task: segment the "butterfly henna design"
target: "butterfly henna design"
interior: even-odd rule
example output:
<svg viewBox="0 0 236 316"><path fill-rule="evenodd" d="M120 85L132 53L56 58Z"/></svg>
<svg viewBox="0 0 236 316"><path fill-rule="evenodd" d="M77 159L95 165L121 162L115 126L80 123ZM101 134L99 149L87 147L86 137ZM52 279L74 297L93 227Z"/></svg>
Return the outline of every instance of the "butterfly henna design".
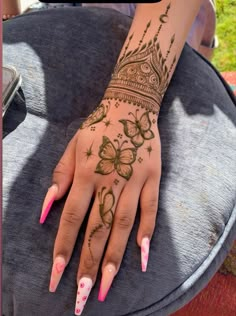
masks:
<svg viewBox="0 0 236 316"><path fill-rule="evenodd" d="M136 147L141 147L144 142L144 140L149 140L153 138L154 138L154 134L151 129L151 121L149 117L149 113L147 112L143 113L139 119L138 120L137 114L139 110L137 108L135 116L134 114L130 112L129 115L131 115L134 117L135 121L127 120L123 119L118 121L121 122L124 126L124 131L125 135L131 139L132 144Z"/></svg>
<svg viewBox="0 0 236 316"><path fill-rule="evenodd" d="M100 122L106 117L110 107L110 102L108 102L108 104L101 103L88 117L82 124L80 128L81 129L85 129L83 128L89 127L92 125Z"/></svg>
<svg viewBox="0 0 236 316"><path fill-rule="evenodd" d="M133 172L132 164L135 162L137 154L137 148L128 148L122 149L124 144L128 143L127 139L120 144L116 138L114 141L114 145L111 141L107 136L103 136L103 140L102 144L99 149L99 156L101 159L97 164L95 172L103 175L107 175L115 171L122 177L129 180ZM114 146L116 142L117 146Z"/></svg>
<svg viewBox="0 0 236 316"><path fill-rule="evenodd" d="M91 242L94 235L97 231L103 227L103 224L107 229L111 228L113 222L114 214L112 209L115 203L115 197L111 187L105 194L106 187L102 187L101 191L99 193L98 191L99 208L99 212L102 222L102 223L96 226L91 232L89 236L88 243L89 248L92 259L93 257L91 249Z"/></svg>

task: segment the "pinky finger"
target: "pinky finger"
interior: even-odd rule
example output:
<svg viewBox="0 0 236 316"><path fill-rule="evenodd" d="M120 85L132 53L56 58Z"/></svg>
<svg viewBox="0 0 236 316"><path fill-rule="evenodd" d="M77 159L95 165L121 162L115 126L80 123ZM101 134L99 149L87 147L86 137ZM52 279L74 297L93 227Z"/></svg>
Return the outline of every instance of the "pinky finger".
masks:
<svg viewBox="0 0 236 316"><path fill-rule="evenodd" d="M140 223L137 236L137 242L141 249L141 266L142 272L146 272L149 256L150 241L152 237L155 228L158 205L159 189L159 180L157 179L149 178L146 182L143 188L141 193L140 200L141 212Z"/></svg>

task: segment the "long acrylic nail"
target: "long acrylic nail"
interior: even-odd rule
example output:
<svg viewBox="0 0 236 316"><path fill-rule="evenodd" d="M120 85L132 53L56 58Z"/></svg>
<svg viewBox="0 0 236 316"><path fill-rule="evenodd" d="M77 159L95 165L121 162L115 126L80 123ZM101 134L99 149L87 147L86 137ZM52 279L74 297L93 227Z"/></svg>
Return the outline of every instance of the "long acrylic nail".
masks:
<svg viewBox="0 0 236 316"><path fill-rule="evenodd" d="M45 198L44 201L41 214L40 220L40 224L43 224L45 221L48 215L54 201L58 192L58 186L55 184L49 188Z"/></svg>
<svg viewBox="0 0 236 316"><path fill-rule="evenodd" d="M147 268L148 261L149 255L149 253L150 241L148 237L144 237L142 240L141 245L141 264L142 272L146 272Z"/></svg>
<svg viewBox="0 0 236 316"><path fill-rule="evenodd" d="M51 292L55 292L57 287L59 283L65 268L66 264L65 260L63 257L59 256L57 257L56 257L53 264L51 276L50 280L49 291Z"/></svg>
<svg viewBox="0 0 236 316"><path fill-rule="evenodd" d="M84 277L79 280L79 284L78 286L76 299L75 310L75 315L81 315L82 312L86 303L88 297L90 293L92 286L92 281L91 279L87 277Z"/></svg>
<svg viewBox="0 0 236 316"><path fill-rule="evenodd" d="M107 264L104 269L102 274L102 278L101 282L100 287L98 298L99 301L103 302L105 299L111 286L111 285L116 274L116 269L114 265L112 264Z"/></svg>

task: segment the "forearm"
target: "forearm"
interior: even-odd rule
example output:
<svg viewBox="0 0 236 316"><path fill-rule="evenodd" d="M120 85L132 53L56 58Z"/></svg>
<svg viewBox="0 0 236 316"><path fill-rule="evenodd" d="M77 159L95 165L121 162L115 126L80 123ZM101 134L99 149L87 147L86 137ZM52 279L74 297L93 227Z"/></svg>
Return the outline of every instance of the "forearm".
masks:
<svg viewBox="0 0 236 316"><path fill-rule="evenodd" d="M133 21L129 33L122 49L111 80L104 96L107 99L118 99L145 108L151 112L158 113L160 108L161 102L172 76L187 37L188 33L201 5L202 0L194 0L190 1L182 0L163 0L159 3L149 4L138 4Z"/></svg>

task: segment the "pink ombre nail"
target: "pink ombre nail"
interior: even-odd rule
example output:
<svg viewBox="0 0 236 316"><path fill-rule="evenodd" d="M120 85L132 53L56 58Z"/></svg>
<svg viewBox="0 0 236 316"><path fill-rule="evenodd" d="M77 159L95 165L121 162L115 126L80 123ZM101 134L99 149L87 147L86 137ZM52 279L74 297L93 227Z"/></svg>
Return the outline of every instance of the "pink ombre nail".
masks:
<svg viewBox="0 0 236 316"><path fill-rule="evenodd" d="M50 280L49 291L51 292L55 292L57 287L59 283L63 273L66 265L65 260L63 257L59 256L57 257L56 257L53 264L51 276Z"/></svg>
<svg viewBox="0 0 236 316"><path fill-rule="evenodd" d="M58 186L55 184L49 188L45 198L44 201L41 214L40 220L40 224L43 224L45 221L48 215L52 205L55 199L58 192Z"/></svg>
<svg viewBox="0 0 236 316"><path fill-rule="evenodd" d="M147 268L148 261L149 255L149 253L150 241L148 237L144 237L142 240L141 245L141 264L142 272L146 272Z"/></svg>
<svg viewBox="0 0 236 316"><path fill-rule="evenodd" d="M111 285L116 274L116 270L114 265L113 264L110 264L106 265L103 271L102 276L98 298L99 301L103 302L105 299L111 286Z"/></svg>
<svg viewBox="0 0 236 316"><path fill-rule="evenodd" d="M91 279L87 277L84 277L79 280L79 284L78 286L76 299L75 310L75 315L81 315L91 290L92 286L92 281Z"/></svg>

